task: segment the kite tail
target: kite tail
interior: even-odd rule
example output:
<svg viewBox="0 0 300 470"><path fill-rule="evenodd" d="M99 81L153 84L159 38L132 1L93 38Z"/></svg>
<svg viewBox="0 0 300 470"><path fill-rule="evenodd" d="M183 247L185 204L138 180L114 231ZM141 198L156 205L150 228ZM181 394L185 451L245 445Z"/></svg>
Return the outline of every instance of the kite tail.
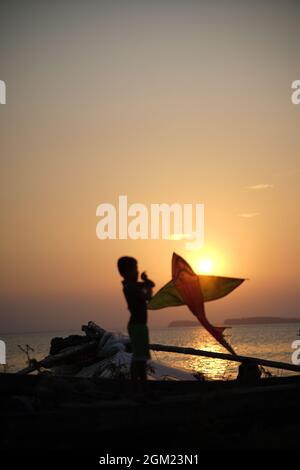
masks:
<svg viewBox="0 0 300 470"><path fill-rule="evenodd" d="M204 314L206 321L205 323L202 322L200 318L196 315L199 321L215 339L228 350L231 354L236 355L236 353L232 347L227 341L223 335L223 333L225 329L225 327L216 327L210 324L206 318L205 313L204 311Z"/></svg>

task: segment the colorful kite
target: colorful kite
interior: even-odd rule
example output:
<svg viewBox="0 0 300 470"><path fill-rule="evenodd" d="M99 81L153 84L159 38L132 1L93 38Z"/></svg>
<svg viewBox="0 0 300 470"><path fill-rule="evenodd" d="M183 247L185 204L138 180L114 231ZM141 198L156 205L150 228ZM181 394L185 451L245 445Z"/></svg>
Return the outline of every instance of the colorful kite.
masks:
<svg viewBox="0 0 300 470"><path fill-rule="evenodd" d="M242 283L244 279L215 276L209 276L197 275L183 258L175 253L173 253L172 262L172 280L163 287L156 293L148 304L148 308L154 310L172 306L187 305L191 311L198 319L201 324L209 331L211 335L231 353L235 354L233 348L228 344L223 335L224 327L216 327L212 326L206 317L204 306L204 302L213 300L224 297Z"/></svg>

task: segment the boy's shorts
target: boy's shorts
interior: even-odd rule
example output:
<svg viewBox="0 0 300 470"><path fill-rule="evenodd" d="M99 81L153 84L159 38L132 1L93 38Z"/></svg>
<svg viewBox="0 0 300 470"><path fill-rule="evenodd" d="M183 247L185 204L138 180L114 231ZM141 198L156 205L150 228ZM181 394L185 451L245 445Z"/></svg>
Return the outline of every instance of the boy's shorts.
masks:
<svg viewBox="0 0 300 470"><path fill-rule="evenodd" d="M131 343L131 347L133 356L132 355L133 360L138 361L146 361L151 358L149 350L149 336L148 329L147 325L143 324L134 324L128 323L128 331Z"/></svg>

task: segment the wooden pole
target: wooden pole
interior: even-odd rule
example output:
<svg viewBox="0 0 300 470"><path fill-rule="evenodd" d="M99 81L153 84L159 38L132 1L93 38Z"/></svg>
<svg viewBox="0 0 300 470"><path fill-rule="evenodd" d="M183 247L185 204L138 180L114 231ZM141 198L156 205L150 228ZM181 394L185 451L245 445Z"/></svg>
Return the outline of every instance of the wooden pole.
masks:
<svg viewBox="0 0 300 470"><path fill-rule="evenodd" d="M92 350L97 344L97 340L92 340L87 343L80 345L68 348L64 351L60 353L54 355L50 355L40 361L35 361L33 360L31 364L27 367L17 372L17 374L23 375L28 374L42 367L46 368L50 368L53 366L63 362L70 359L70 358L74 357L78 354Z"/></svg>
<svg viewBox="0 0 300 470"><path fill-rule="evenodd" d="M222 353L200 350L192 348L172 346L157 344L150 344L150 349L155 351L170 352L189 355L200 356L231 361L238 362L242 363L255 364L272 368L277 368L285 370L288 370L300 373L300 366L292 364L282 362L274 361L252 357L239 355L232 355L228 353Z"/></svg>

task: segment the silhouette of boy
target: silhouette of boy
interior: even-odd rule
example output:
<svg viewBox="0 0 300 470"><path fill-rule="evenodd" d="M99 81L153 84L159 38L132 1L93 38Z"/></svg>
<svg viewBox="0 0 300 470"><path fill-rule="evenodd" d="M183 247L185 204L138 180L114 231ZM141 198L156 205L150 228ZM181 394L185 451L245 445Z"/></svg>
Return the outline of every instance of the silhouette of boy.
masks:
<svg viewBox="0 0 300 470"><path fill-rule="evenodd" d="M138 387L138 382L141 382L141 386L143 387L147 378L146 367L147 369L147 360L150 359L149 346L149 337L147 323L147 302L152 298L152 290L155 285L147 276L144 271L141 275L142 282L138 280L138 264L135 258L125 256L118 259L118 268L120 275L125 279L122 281L123 287L123 292L127 302L128 308L130 312L130 318L128 324L128 333L130 338L132 351L131 376L135 389Z"/></svg>

